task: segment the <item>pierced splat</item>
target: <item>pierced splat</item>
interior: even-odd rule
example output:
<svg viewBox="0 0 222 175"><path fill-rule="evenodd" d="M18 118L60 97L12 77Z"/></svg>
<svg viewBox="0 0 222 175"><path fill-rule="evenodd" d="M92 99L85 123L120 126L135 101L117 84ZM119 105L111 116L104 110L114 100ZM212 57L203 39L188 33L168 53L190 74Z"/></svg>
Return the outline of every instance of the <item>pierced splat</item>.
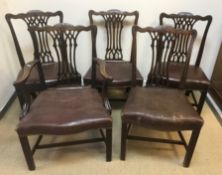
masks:
<svg viewBox="0 0 222 175"><path fill-rule="evenodd" d="M107 45L105 58L109 60L117 59L118 60L122 60L123 58L121 43L121 34L123 27L123 22L126 16L120 13L116 13L114 12L109 14L103 15L104 21L105 19L105 24L107 35Z"/></svg>
<svg viewBox="0 0 222 175"><path fill-rule="evenodd" d="M113 60L122 61L123 59L123 54L122 50L121 41L122 31L124 27L124 21L126 21L126 17L129 16L134 16L134 20L133 21L132 26L137 24L138 18L138 12L135 12L137 11L131 13L127 12L123 12L118 10L109 10L106 12L97 12L90 10L89 13L90 23L93 24L94 24L93 17L93 15L101 16L104 20L104 25L106 30L107 40L107 45L106 49L105 58L107 60Z"/></svg>
<svg viewBox="0 0 222 175"><path fill-rule="evenodd" d="M65 30L65 26L61 25L56 25L56 28L49 31L49 33L51 36L53 40L53 46L56 52L56 53L58 60L59 67L58 74L58 79L60 80L67 79L71 79L75 77L80 77L80 75L77 71L76 66L76 54L77 42L77 38L79 34L79 31ZM64 28L64 30L62 27L61 29L59 28L63 26Z"/></svg>
<svg viewBox="0 0 222 175"><path fill-rule="evenodd" d="M186 58L187 60L187 53L189 49L188 48L192 39L190 35L188 33L187 35L183 34L184 35L178 35L176 39L175 44L173 51L173 53L170 59L171 62L184 63L188 62L187 61ZM191 31L190 29L189 31Z"/></svg>
<svg viewBox="0 0 222 175"><path fill-rule="evenodd" d="M26 23L28 28L33 27L42 27L47 25L48 21L48 19L51 17L46 15L41 11L37 10L33 10L26 13L31 15L30 16L28 15L23 17L23 19Z"/></svg>
<svg viewBox="0 0 222 175"><path fill-rule="evenodd" d="M169 61L170 59L173 54L173 49L175 44L176 38L176 37L175 33L171 32L169 29L165 28L153 29L151 28L147 31L150 36L151 44L152 56L151 69L149 74L148 83L151 84L162 84L167 82L168 78L168 71L169 65L168 67Z"/></svg>
<svg viewBox="0 0 222 175"><path fill-rule="evenodd" d="M72 80L80 81L81 77L81 76L77 70L76 61L76 52L78 44L77 41L79 36L81 32L87 31L89 32L91 31L93 27L85 27L79 26L75 27L69 24L66 24L63 23L52 26L48 26L39 28L40 27L34 27L30 28L31 35L33 39L36 53L35 52L36 57L37 57L42 54L37 41L38 41L39 36L43 33L45 33L46 37L52 41L52 52L55 56L58 61L58 73L57 73L59 82L60 81L74 81Z"/></svg>
<svg viewBox="0 0 222 175"><path fill-rule="evenodd" d="M170 79L170 77L169 73L171 68L173 67L175 63L172 63L171 58L175 56L177 54L175 50L175 47L177 43L178 37L185 37L189 38L190 41L184 51L184 60L185 60L184 64L181 64L181 69L180 73L179 78L181 82L185 80L185 78L188 66L190 59L190 55L195 37L196 37L196 31L193 30L189 31L180 30L176 30L172 27L166 26L162 26L155 28L149 27L145 28L141 28L136 26L133 28L134 42L136 42L136 33L138 32L143 33L148 35L150 45L149 49L149 53L151 53L150 60L151 58L151 66L149 74L147 83L148 85L167 86L170 82L169 77ZM133 45L136 46L136 43Z"/></svg>
<svg viewBox="0 0 222 175"><path fill-rule="evenodd" d="M183 12L182 13L178 13L179 16L178 16L174 18L173 19L175 28L179 29L188 30L192 30L193 28L193 27L198 20L199 19L193 18L191 13L187 13Z"/></svg>

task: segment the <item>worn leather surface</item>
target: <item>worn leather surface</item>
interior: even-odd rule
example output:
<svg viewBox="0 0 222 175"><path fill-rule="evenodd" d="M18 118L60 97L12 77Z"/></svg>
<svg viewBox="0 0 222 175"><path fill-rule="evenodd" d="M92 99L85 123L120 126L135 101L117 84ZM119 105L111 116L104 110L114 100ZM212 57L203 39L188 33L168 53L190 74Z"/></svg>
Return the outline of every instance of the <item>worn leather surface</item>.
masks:
<svg viewBox="0 0 222 175"><path fill-rule="evenodd" d="M201 127L203 123L203 119L199 115L188 102L183 92L179 90L174 89L158 88L150 88L136 87L132 88L127 101L122 112L122 117L123 121L137 125L154 129L163 130L170 130L168 131L181 130L193 129L196 127Z"/></svg>
<svg viewBox="0 0 222 175"><path fill-rule="evenodd" d="M188 69L187 77L186 79L185 88L195 89L199 89L208 87L210 84L210 82L203 71L200 67L195 67L194 65L190 65ZM182 68L181 64L177 64L173 63L175 64L170 64L169 69L169 79L172 81L178 82L180 80L181 74L181 70L183 70L183 66Z"/></svg>
<svg viewBox="0 0 222 175"><path fill-rule="evenodd" d="M109 75L113 77L112 85L116 86L127 85L129 86L131 84L132 78L132 63L128 62L106 62L106 70ZM98 66L97 65L96 75L96 79L98 83L101 83L103 80L102 76L99 72ZM90 81L91 79L91 71L92 73L91 66L90 68L87 72L84 78L86 81ZM138 83L142 82L143 79L139 71L137 69L137 79Z"/></svg>
<svg viewBox="0 0 222 175"><path fill-rule="evenodd" d="M58 63L48 63L46 64L42 64L43 73L45 77L46 82L52 82L57 80L58 76L57 77L58 69ZM37 66L35 66L32 70L30 75L29 78L28 78L26 83L28 84L32 84L38 82L39 82L39 74L37 68Z"/></svg>
<svg viewBox="0 0 222 175"><path fill-rule="evenodd" d="M112 127L112 122L111 117L108 113L103 105L102 98L95 89L87 88L81 88L79 89L52 89L44 91L38 95L38 96L31 106L29 113L19 122L17 130L19 134L54 134L58 135L63 134L70 134L92 129Z"/></svg>

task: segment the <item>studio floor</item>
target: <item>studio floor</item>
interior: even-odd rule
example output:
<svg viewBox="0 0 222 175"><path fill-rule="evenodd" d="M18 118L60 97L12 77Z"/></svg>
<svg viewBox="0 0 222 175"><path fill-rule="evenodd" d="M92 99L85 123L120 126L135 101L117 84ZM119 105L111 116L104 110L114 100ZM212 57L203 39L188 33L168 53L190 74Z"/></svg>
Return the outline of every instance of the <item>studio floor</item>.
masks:
<svg viewBox="0 0 222 175"><path fill-rule="evenodd" d="M159 175L163 174L176 175L222 175L222 128L216 117L207 104L205 104L201 115L205 122L200 135L193 157L191 164L189 168L183 168L182 163L185 151L183 146L156 143L128 141L127 148L127 154L126 161L122 161L119 159L120 147L121 123L120 112L120 104L116 104L112 107L114 109L112 114L113 120L113 147L112 162L105 162L105 148L104 143L97 143L57 148L49 149L37 150L34 157L36 165L36 171L29 171L26 164L15 129L18 121L18 117L20 110L19 104L16 99L4 117L0 122L0 175L21 175L25 174L52 175L67 175L71 174L82 175L108 175L112 174L121 175L136 175L151 174ZM96 131L91 131L76 135L72 135L63 137L59 137L55 136L51 137L48 136L44 138L44 142L53 142L63 140L72 140L83 137L86 138L100 134ZM140 128L134 128L133 131L147 135L157 135L161 137L172 138L178 137L175 133L162 133ZM189 138L190 132L184 133L186 138ZM35 139L35 137L31 137L32 143Z"/></svg>

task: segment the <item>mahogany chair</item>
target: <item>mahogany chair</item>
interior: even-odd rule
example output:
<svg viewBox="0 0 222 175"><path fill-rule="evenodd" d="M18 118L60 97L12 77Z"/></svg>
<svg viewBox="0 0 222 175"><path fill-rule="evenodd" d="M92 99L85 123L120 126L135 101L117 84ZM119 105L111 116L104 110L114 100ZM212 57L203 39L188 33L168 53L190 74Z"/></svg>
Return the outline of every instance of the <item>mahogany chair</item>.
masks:
<svg viewBox="0 0 222 175"><path fill-rule="evenodd" d="M132 35L128 36L123 36L126 28L130 28L130 33L131 35L132 26L138 23L139 14L137 11L129 12L117 10L112 10L96 12L97 11L90 10L89 13L90 25L97 25L98 30L100 30L105 33L106 41L106 47L105 54L104 58L106 62L106 69L108 74L113 77L113 81L108 85L114 87L131 87L132 60L132 56L131 52L129 57L130 57L128 61L125 60L127 59L123 54L123 47L122 49L123 42L132 37ZM85 75L85 81L88 82L91 80L91 75L92 69L91 71L91 67ZM137 81L142 84L142 77L139 71L136 69L137 77ZM102 78L97 69L97 82L101 84ZM132 53L132 42L129 49ZM97 53L102 52L100 49Z"/></svg>
<svg viewBox="0 0 222 175"><path fill-rule="evenodd" d="M175 14L171 14L161 13L159 18L160 22L160 25L168 24L172 24L176 29L190 30L195 29L197 30L197 25L203 23L205 24L202 34L198 33L198 37L200 38L200 43L196 59L194 65L190 65L188 69L187 79L185 85L185 86L187 90L187 94L191 94L194 101L194 104L197 108L197 112L201 113L210 83L210 81L209 80L200 66L202 55L203 55L204 47L208 31L212 21L212 16L209 15L205 16L194 15L190 13L180 12L182 13ZM194 90L200 91L201 95L198 101L194 94L193 91ZM184 41L180 36L177 47L178 46L184 42ZM177 71L179 70L179 67L174 70L174 74L171 75L176 78ZM175 62L181 62L180 58L178 57L179 59L172 60Z"/></svg>
<svg viewBox="0 0 222 175"><path fill-rule="evenodd" d="M104 141L106 146L106 160L111 162L112 144L112 121L109 110L105 107L106 103L103 96L99 94L95 88L95 64L99 64L101 72L105 80L104 83L111 81L110 77L106 75L104 64L102 61L94 59L95 55L95 46L96 26L90 26L86 27L82 26L74 26L67 24L58 24L53 26L39 27L32 27L29 29L34 42L35 54L36 59L33 62L33 64L25 64L23 74L21 74L15 82L21 87L21 91L24 97L25 101L20 122L17 127L17 131L26 160L29 169L34 171L35 165L33 155L37 149L56 147L87 143ZM39 59L38 59L42 53L41 46L38 41L39 38L43 33L51 42L52 49L51 50L58 61L57 84L61 86L56 88L49 88L45 81L45 73ZM69 135L90 130L98 130L100 131L102 137L84 140L69 141L62 143L53 143L45 144L41 143L43 135ZM91 87L85 87L79 86L81 83L81 77L78 71L78 60L82 58L79 54L82 50L91 53L93 70ZM35 66L38 71L40 80L35 85L35 90L40 92L38 96L32 101L29 94L34 90L22 84L25 84ZM31 148L27 137L33 135L40 135L32 149ZM92 37L92 48L88 48L89 40L81 38L82 35ZM85 47L84 50L78 49L80 45ZM102 131L106 129L106 134Z"/></svg>
<svg viewBox="0 0 222 175"><path fill-rule="evenodd" d="M146 47L151 67L147 79L146 87L136 87L136 76L133 74L133 82L134 86L131 90L126 103L122 111L122 127L121 150L121 160L125 160L126 152L126 139L135 140L157 142L184 145L186 153L183 163L184 167L188 167L203 123L203 120L188 101L183 91L183 87L186 80L187 71L194 40L196 36L196 31L192 30L188 31L178 30L168 26L163 26L155 28L150 27L142 28L135 26L133 28L134 52L133 69L136 69L137 45L137 35L139 34L151 44ZM177 38L182 36L189 40L183 54L186 61L181 65L181 73L179 77L179 87L171 88L173 86L172 81L172 77L169 76L171 69L177 64L170 61L175 55L177 58L175 46ZM179 133L180 140L172 140L161 138L151 138L139 136L134 134L130 134L130 127L133 130L132 126L137 126L166 132L170 131ZM182 131L192 131L191 137L189 143L187 144L183 135L182 136Z"/></svg>
<svg viewBox="0 0 222 175"><path fill-rule="evenodd" d="M25 13L20 13L15 15L13 14L6 14L5 17L9 26L15 46L21 68L20 74L22 73L25 65L28 62L26 56L24 58L24 54L22 51L22 46L20 42L19 43L18 32L16 31L18 28L18 26L16 26L16 21L20 21L24 23L28 30L31 27L43 27L50 24L61 23L63 22L63 14L61 11L51 12L45 12L38 10L32 10ZM58 65L55 61L49 49L48 42L45 38L45 37L44 33L38 43L42 46L38 49L42 49L42 53L39 58L35 59L40 59L44 73L45 73L45 79L48 84L51 83L51 84L55 82L57 75L56 75L58 67ZM36 68L34 68L31 73L26 83L27 84L35 84L35 83L38 79L38 72ZM23 106L24 100L21 94L18 90L16 82L14 85L16 90L17 95L20 102L21 106ZM27 35L29 33L27 29ZM30 59L33 60L34 58Z"/></svg>

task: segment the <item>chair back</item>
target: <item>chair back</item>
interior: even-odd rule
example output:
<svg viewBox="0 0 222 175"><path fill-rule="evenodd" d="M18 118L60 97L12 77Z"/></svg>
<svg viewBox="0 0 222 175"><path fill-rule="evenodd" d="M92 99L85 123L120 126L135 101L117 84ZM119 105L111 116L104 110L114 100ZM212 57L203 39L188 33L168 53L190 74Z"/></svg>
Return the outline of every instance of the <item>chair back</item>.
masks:
<svg viewBox="0 0 222 175"><path fill-rule="evenodd" d="M197 23L203 22L206 23L205 27L203 28L203 32L201 36L200 34L200 43L199 48L197 53L197 57L195 61L195 66L199 66L200 64L204 48L207 35L208 31L212 21L212 16L209 15L205 16L194 15L191 13L185 12L181 12L177 14L171 14L161 13L159 18L160 24L161 25L165 24L169 24L171 21L173 24L174 28L179 29L186 30L190 30L194 29L197 30ZM184 40L185 42L184 38L177 38L180 40L177 42L181 45L183 45ZM180 61L178 60L174 60L175 62ZM199 31L198 34L200 33Z"/></svg>
<svg viewBox="0 0 222 175"><path fill-rule="evenodd" d="M21 67L24 67L25 63L25 61L21 47L20 42L19 44L18 36L16 33L16 28L13 24L13 20L20 20L24 22L28 29L31 27L43 27L50 24L49 23L49 22L52 18L56 20L56 23L60 22L61 24L63 21L63 14L61 11L53 12L45 12L38 10L33 10L26 13L21 13L14 15L15 14L11 14L7 13L5 17L10 29L14 42L16 50ZM53 62L54 60L48 47L48 42L44 42L46 43L42 42L47 40L45 40L45 36L43 33L42 36L39 37L43 38L40 40L42 46L41 48L43 54L38 58L40 59L42 63L46 63Z"/></svg>
<svg viewBox="0 0 222 175"><path fill-rule="evenodd" d="M89 13L90 25L95 25L97 21L93 17L98 16L102 17L102 27L105 28L106 38L105 60L114 61L123 61L123 50L122 46L123 34L123 29L130 26L132 30L132 25L137 25L138 21L139 15L138 11L129 12L117 10L112 10L96 12L97 11L90 10ZM133 49L131 45L130 50ZM101 26L101 25L97 25L97 27ZM131 53L130 55L130 61L131 59Z"/></svg>
<svg viewBox="0 0 222 175"><path fill-rule="evenodd" d="M92 53L90 56L92 59L93 72L92 75L92 82L95 82L95 63L93 63L93 59L96 55L95 50L95 45L96 27L91 25L86 27L84 26L74 26L70 24L60 23L53 26L37 27L31 27L29 30L31 34L33 40L35 53L34 54L36 60L43 54L41 47L42 47L41 42L46 43L48 41L52 56L57 60L58 65L57 80L58 84L81 84L81 76L78 70L77 61L78 63L77 57L77 52L85 52ZM45 82L44 74L42 70L41 64L39 62L38 66L41 83ZM78 51L80 43L85 49ZM45 35L45 41L39 42L42 38L41 35ZM85 39L88 35L92 41ZM91 50L87 49L90 43L92 47L89 49ZM79 36L84 35L84 38ZM81 37L81 43L79 42ZM80 58L78 57L78 59L82 59ZM78 56L81 55L81 53Z"/></svg>
<svg viewBox="0 0 222 175"><path fill-rule="evenodd" d="M160 26L155 28L151 27L142 28L134 25L133 30L133 85L136 85L136 77L135 73L137 56L137 34L141 34L144 39L145 37L144 43L148 44L145 48L147 52L149 61L150 68L149 71L146 86L173 86L170 75L174 70L176 68L179 68L178 79L179 79L179 87L183 87L186 77L193 45L196 35L196 31L194 30L184 31L186 30L179 30L169 26ZM180 66L178 67L178 63L172 62L178 55L182 58L182 62L179 63ZM187 41L182 45L177 45L178 38L185 38ZM178 47L184 52L177 53Z"/></svg>

